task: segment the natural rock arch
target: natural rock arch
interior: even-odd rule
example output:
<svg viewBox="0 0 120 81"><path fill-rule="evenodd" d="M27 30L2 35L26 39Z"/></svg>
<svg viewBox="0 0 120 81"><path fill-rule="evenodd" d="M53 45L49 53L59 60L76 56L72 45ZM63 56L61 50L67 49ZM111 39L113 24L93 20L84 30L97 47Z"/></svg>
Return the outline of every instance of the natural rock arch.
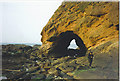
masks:
<svg viewBox="0 0 120 81"><path fill-rule="evenodd" d="M67 32L62 32L58 37L52 38L55 40L50 41L52 40L48 40L48 41L53 42L52 48L50 50L49 54L53 54L52 55L57 57L68 56L76 56L74 55L78 56L82 57L80 56L85 56L87 49L83 41L82 40L77 34L73 33L73 31L65 31ZM70 44L70 43L74 38L76 43L76 45L81 49L67 49Z"/></svg>

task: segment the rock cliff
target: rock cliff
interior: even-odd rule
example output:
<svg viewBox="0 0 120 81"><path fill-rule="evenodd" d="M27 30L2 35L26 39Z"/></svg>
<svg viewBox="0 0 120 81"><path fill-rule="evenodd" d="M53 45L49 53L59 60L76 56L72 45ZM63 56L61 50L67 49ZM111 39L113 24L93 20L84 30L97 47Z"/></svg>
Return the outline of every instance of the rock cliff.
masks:
<svg viewBox="0 0 120 81"><path fill-rule="evenodd" d="M118 52L119 41L118 43L119 35L119 3L117 2L63 2L61 5L55 12L41 32L42 37L41 42L42 40L42 45L40 49L42 50L42 54L46 55L44 56L57 57L66 58L66 56L71 57L75 57L72 61L72 62L76 61L72 65L71 64L70 66L71 62L62 62L64 63L58 65L57 68L58 68L66 73L70 76L72 76L76 79L118 79L118 58L119 50ZM66 46L69 46L71 39L75 39L77 44L79 48L75 50L70 49L69 51ZM75 69L78 65L82 66L72 72L66 72L65 68L60 68L62 67L69 68L75 65ZM89 68L89 63L91 63L91 58L89 55L91 51L93 56L92 68L86 69L87 65ZM68 33L68 32L72 32L73 33Z"/></svg>
<svg viewBox="0 0 120 81"><path fill-rule="evenodd" d="M50 50L55 46L57 47L57 45L55 44L61 43L57 41L63 40L67 42L65 43L69 42L69 41L65 39L66 37L70 38L69 37L73 38L69 34L64 38L63 38L59 36L61 33L69 31L73 31L73 33L79 36L85 45L87 49L95 48L96 47L100 45L109 41L110 41L113 43L118 42L119 25L119 21L118 16L119 18L118 9L118 2L63 2L60 7L56 10L52 17L51 17L46 25L43 29L41 33L42 37L42 40L41 38L42 44L41 49L43 49L44 54L47 55L48 55ZM64 44L60 46L64 48ZM60 50L59 48L58 50Z"/></svg>

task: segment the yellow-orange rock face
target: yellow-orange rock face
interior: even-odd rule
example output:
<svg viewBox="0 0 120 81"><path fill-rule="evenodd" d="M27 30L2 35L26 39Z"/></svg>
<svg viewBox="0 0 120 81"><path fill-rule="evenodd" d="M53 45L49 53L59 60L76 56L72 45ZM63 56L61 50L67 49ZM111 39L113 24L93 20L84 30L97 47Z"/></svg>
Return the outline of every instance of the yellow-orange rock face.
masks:
<svg viewBox="0 0 120 81"><path fill-rule="evenodd" d="M42 44L41 49L45 50L43 52L47 54L47 52L57 41L54 40L53 42L47 41L52 38L57 37L63 32L70 31L72 31L80 37L83 41L85 45L88 49L96 47L108 41L114 42L112 43L118 42L119 24L119 7L118 2L63 2L61 6L57 9L53 15L49 20L45 27L43 29L41 33L42 37L42 40L41 38Z"/></svg>

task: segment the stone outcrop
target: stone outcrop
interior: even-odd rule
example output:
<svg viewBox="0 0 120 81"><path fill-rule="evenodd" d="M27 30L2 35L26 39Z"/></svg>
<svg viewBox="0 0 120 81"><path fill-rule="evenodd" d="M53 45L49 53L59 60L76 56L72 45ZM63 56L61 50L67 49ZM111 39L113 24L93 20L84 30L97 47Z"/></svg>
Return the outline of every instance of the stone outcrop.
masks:
<svg viewBox="0 0 120 81"><path fill-rule="evenodd" d="M118 2L63 2L60 7L56 10L52 17L51 17L46 25L43 29L41 33L42 37L41 42L42 40L42 44L41 49L42 49L44 54L47 56L51 53L48 52L52 50L51 49L57 50L58 51L62 51L61 48L62 50L65 46L69 46L64 44L70 44L68 43L74 38L70 35L64 37L60 37L61 34L68 31L73 31L74 35L75 34L82 40L81 43L83 42L86 48L89 50L92 48L94 48L109 41L112 41L112 43L118 42L119 25L119 21L118 16L119 18L118 9ZM63 45L62 43L63 41L64 43ZM79 46L80 48L83 46ZM56 54L53 56L57 55L59 54ZM65 54L61 55L62 56ZM55 46L55 49L54 48Z"/></svg>
<svg viewBox="0 0 120 81"><path fill-rule="evenodd" d="M45 56L66 58L65 57L67 54L69 58L70 57L74 58L71 62L64 62L54 67L57 67L64 72L76 79L114 79L118 80L118 67L119 41L118 43L119 35L119 7L118 2L63 2L61 6L57 9L46 25L43 29L41 33L42 37L41 41L42 41L41 51ZM75 39L78 46L79 48L74 50L72 49L66 49L72 39ZM89 64L88 56L91 51L93 55L92 67L90 69ZM74 33L70 34L66 34L66 32L70 32L70 31ZM79 46L77 43L77 41L81 44ZM78 37L74 37L75 34ZM78 57L74 55L78 54ZM75 71L71 72L69 72L73 70ZM75 59L74 56L76 57ZM80 57L83 56L85 57ZM77 66L80 65L82 66ZM73 69L76 68L75 70Z"/></svg>

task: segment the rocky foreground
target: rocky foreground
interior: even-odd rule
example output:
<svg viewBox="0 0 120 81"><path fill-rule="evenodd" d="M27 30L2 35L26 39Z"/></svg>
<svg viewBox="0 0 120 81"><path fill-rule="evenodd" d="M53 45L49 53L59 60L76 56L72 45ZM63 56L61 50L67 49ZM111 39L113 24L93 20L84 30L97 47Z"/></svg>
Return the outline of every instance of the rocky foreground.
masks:
<svg viewBox="0 0 120 81"><path fill-rule="evenodd" d="M119 48L113 47L117 45L117 43L112 44L111 42L108 42L104 44L92 49L92 51L95 53L94 58L92 66L90 68L87 56L81 57L73 57L69 56L58 58L52 58L45 57L42 53L41 55L41 50L38 48L41 46L34 47L23 45L3 45L2 48L2 76L7 77L7 79L46 79L54 80L59 79L117 79L118 77L118 49ZM110 48L106 50L109 52L104 52L105 50L106 49L102 49L106 46L107 46ZM102 50L102 52L98 54L96 52L100 50Z"/></svg>

